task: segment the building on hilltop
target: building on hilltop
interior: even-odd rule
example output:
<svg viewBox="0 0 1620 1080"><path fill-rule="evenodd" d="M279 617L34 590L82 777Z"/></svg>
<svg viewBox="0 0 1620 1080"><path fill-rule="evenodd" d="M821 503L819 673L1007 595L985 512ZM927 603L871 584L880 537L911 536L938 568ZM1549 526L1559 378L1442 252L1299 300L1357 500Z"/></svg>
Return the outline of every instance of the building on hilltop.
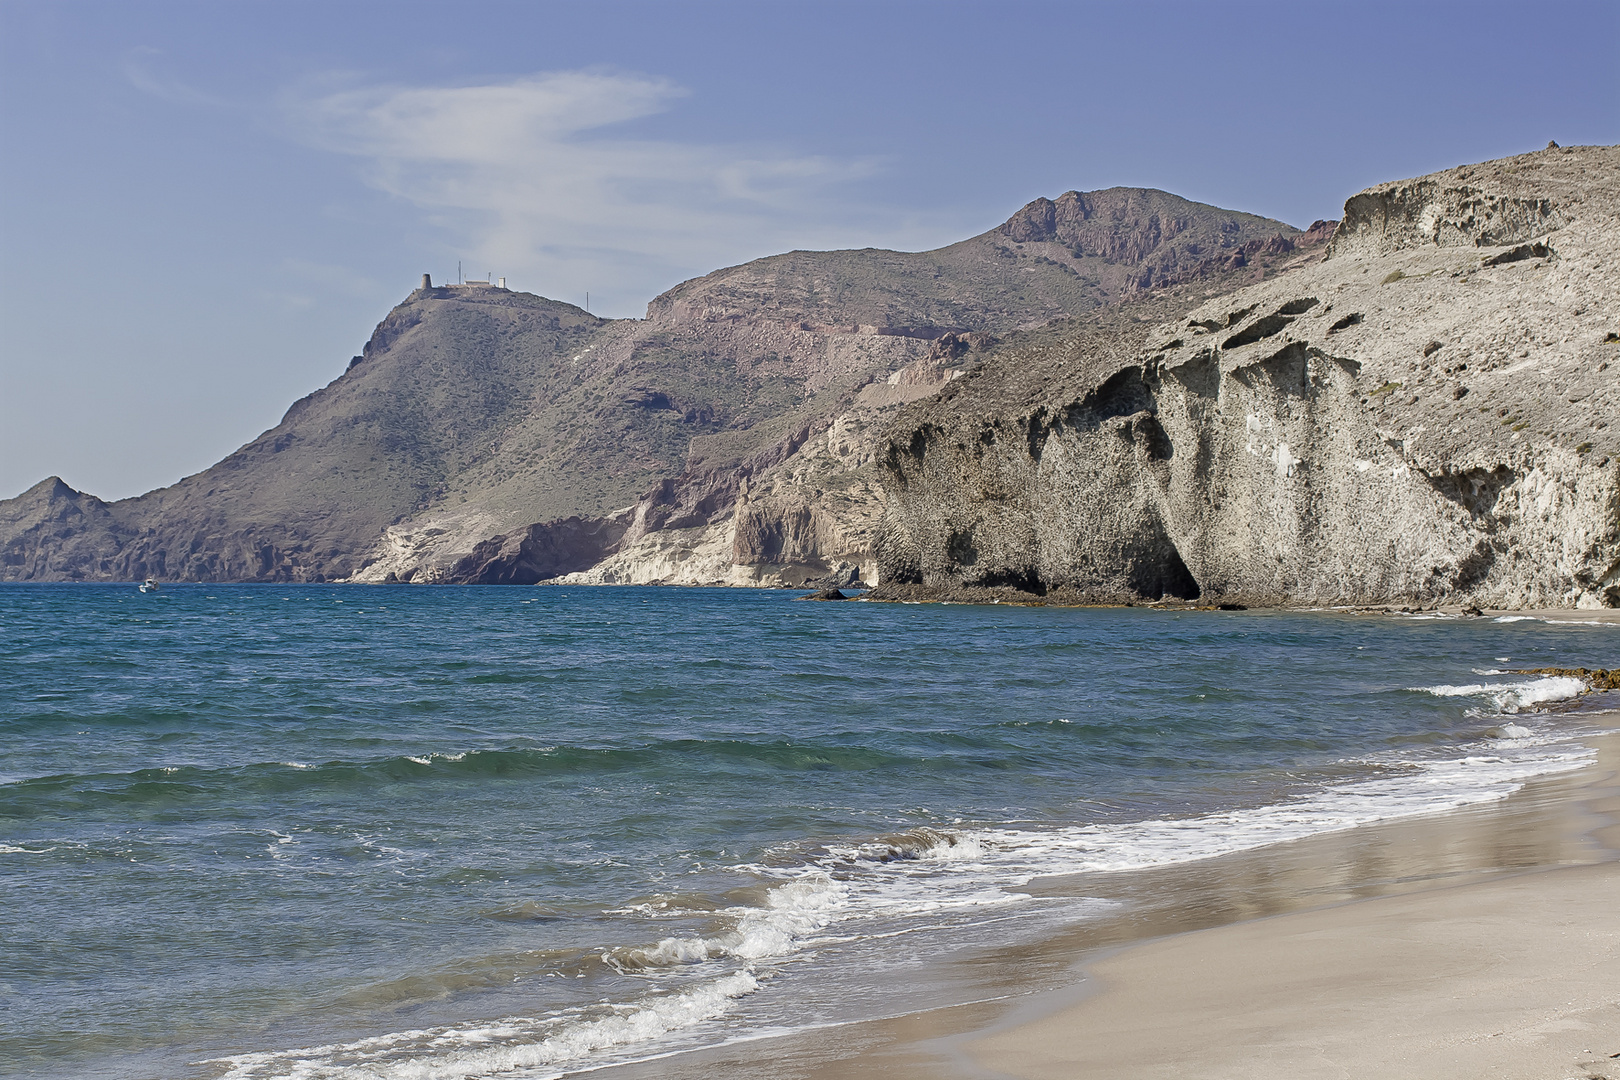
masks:
<svg viewBox="0 0 1620 1080"><path fill-rule="evenodd" d="M484 288L495 287L503 290L507 289L505 277L501 277L493 282L489 279L479 280L465 280L460 282L445 284L442 288L468 288L477 287ZM420 287L425 290L435 288L432 284L430 274L423 273Z"/></svg>

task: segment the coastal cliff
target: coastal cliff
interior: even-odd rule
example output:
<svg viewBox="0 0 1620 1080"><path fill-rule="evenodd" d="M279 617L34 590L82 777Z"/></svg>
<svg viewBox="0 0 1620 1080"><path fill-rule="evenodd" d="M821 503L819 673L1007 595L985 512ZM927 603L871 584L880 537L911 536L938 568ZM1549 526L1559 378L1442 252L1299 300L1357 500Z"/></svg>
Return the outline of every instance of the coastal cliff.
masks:
<svg viewBox="0 0 1620 1080"><path fill-rule="evenodd" d="M1010 353L900 414L880 456L886 503L876 547L881 596L1044 597L1058 601L1124 603L1171 599L1250 604L1472 603L1497 607L1620 606L1620 250L1620 147L1555 148L1376 187L1352 197L1324 258L1217 298L1151 329Z"/></svg>
<svg viewBox="0 0 1620 1080"><path fill-rule="evenodd" d="M998 342L1057 338L1068 321L1195 285L1159 285L1172 276L1225 290L1274 270L1293 255L1298 229L1267 219L1194 203L1165 193L1121 188L1035 201L1003 226L936 251L794 251L718 271L677 286L650 302L645 319L604 320L566 303L486 285L418 288L385 317L341 376L290 407L281 423L204 472L132 499L104 502L53 479L0 504L0 580L333 581L439 583L530 583L582 572L589 580L764 584L873 579L873 536L883 503L874 460L889 419L903 403L934 393L981 363ZM1027 224L1059 208L1047 233Z"/></svg>
<svg viewBox="0 0 1620 1080"><path fill-rule="evenodd" d="M1139 188L1036 199L995 229L935 252L791 252L694 278L652 301L645 320L606 320L546 298L484 286L420 288L390 313L341 377L291 406L280 424L206 471L134 499L106 503L53 477L0 505L0 579L640 584L880 586L875 595L1082 603L1620 605L1620 239L1620 148L1559 148L1374 187L1348 200L1342 221L1304 230Z"/></svg>

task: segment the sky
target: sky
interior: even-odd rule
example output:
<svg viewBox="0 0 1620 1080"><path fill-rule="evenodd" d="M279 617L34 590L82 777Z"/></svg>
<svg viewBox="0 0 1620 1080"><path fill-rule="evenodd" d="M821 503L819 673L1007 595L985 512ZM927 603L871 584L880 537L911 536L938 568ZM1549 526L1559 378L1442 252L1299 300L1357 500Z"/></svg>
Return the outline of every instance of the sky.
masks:
<svg viewBox="0 0 1620 1080"><path fill-rule="evenodd" d="M604 316L640 317L653 296L692 276L790 248L936 248L996 226L1032 198L1119 185L1149 187L1306 227L1365 186L1546 146L1620 142L1620 2L1197 3L625 2L295 0L211 2L0 0L0 499L52 475L107 499L132 496L202 469L276 424L289 404L340 375L379 321L429 272L436 281L503 275L512 287L583 305Z"/></svg>

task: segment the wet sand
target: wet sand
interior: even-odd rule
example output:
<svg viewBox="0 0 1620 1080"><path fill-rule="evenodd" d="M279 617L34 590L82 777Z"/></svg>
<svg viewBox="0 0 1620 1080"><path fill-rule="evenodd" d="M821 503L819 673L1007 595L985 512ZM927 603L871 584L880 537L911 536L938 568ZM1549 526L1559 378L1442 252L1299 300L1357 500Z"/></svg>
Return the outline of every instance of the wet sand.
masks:
<svg viewBox="0 0 1620 1080"><path fill-rule="evenodd" d="M965 1046L969 1058L999 1073L1031 1080L1083 1077L1295 1078L1300 1077L1620 1077L1620 862L1522 875L1190 933L1125 951L1090 965L1088 973L1102 992L1051 1015L994 1032Z"/></svg>
<svg viewBox="0 0 1620 1080"><path fill-rule="evenodd" d="M711 1078L957 1080L1139 1077L1471 1077L1619 1078L1620 1011L1620 735L1598 735L1581 740L1600 752L1595 766L1537 780L1507 799L1435 815L1383 823L1187 864L1125 874L1095 874L1043 880L1039 891L1120 899L1120 915L1075 926L1067 935L1035 945L984 951L945 963L951 982L975 987L977 1003L743 1043L593 1073L618 1080ZM1620 722L1613 714L1581 718L1598 730Z"/></svg>

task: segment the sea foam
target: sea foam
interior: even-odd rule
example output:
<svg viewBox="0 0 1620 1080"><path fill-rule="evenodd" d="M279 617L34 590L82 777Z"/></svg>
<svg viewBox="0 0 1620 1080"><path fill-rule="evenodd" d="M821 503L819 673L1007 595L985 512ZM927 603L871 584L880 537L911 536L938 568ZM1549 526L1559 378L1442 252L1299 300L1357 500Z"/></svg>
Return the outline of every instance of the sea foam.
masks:
<svg viewBox="0 0 1620 1080"><path fill-rule="evenodd" d="M1444 697L1474 697L1490 701L1498 713L1514 713L1531 706L1571 699L1586 691L1588 685L1579 678L1563 676L1549 676L1513 682L1413 687L1409 690Z"/></svg>
<svg viewBox="0 0 1620 1080"><path fill-rule="evenodd" d="M1108 906L1083 899L1037 900L1026 890L1037 878L1076 873L1118 873L1195 861L1373 823L1497 800L1515 791L1530 777L1579 768L1593 760L1591 751L1508 723L1498 730L1511 742L1498 753L1474 752L1444 759L1391 758L1360 763L1380 768L1378 777L1332 785L1276 803L1195 816L1048 828L922 828L865 842L827 845L794 867L747 864L733 868L776 880L757 905L739 905L713 913L730 927L705 936L668 936L646 946L624 946L604 951L602 960L623 974L644 976L690 968L697 978L673 992L653 992L635 1001L526 1017L416 1029L338 1044L233 1056L212 1062L230 1067L219 1080L464 1080L508 1072L524 1077L561 1076L553 1067L616 1060L697 1038L762 986L782 961L810 949L964 924L986 911L1016 912L1054 903L1066 903L1071 918ZM1530 701L1542 679L1524 683L1422 689L1449 697L1513 693L1517 702Z"/></svg>
<svg viewBox="0 0 1620 1080"><path fill-rule="evenodd" d="M460 1080L522 1070L527 1077L561 1075L536 1069L570 1062L610 1048L643 1043L724 1015L734 1001L756 991L759 985L753 974L741 971L674 993L649 995L637 1002L545 1018L508 1017L498 1020L402 1031L351 1042L232 1056L198 1063L229 1066L217 1080L382 1080Z"/></svg>

